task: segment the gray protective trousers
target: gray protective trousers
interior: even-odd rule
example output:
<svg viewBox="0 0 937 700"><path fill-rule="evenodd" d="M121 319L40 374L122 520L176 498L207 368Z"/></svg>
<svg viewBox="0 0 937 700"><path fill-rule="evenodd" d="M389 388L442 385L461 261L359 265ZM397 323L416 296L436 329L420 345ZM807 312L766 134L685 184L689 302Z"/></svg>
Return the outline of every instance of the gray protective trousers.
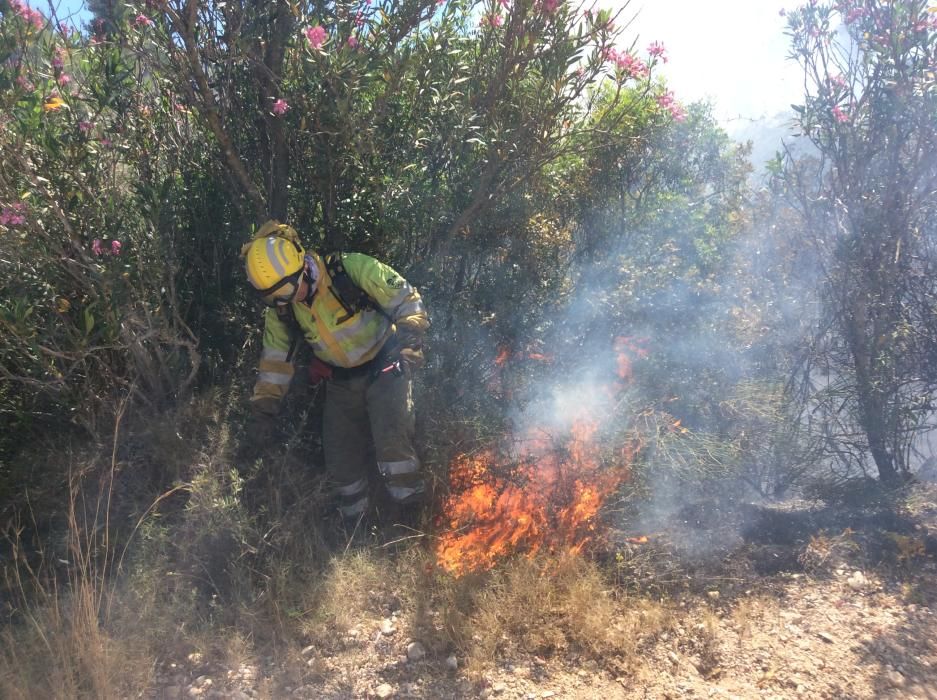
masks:
<svg viewBox="0 0 937 700"><path fill-rule="evenodd" d="M392 499L401 504L417 502L423 499L425 488L419 460L413 445L415 423L412 396L412 381L407 373L398 374L386 373L373 380L370 376L331 379L327 382L323 430L323 445L326 467L333 482L340 512L345 517L354 517L368 509L368 475L371 468L372 453L370 448L373 443L378 470Z"/></svg>

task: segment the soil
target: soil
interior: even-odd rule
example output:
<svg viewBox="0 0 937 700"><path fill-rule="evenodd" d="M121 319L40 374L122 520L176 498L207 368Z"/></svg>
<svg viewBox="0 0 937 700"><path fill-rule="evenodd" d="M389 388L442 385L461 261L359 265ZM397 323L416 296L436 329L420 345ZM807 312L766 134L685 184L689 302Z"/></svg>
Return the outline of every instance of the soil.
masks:
<svg viewBox="0 0 937 700"><path fill-rule="evenodd" d="M937 699L937 488L921 488L901 505L868 502L847 509L793 501L771 507L711 502L688 505L659 526L644 544L630 532L620 532L608 550L616 552L622 579L633 583L635 596L656 597L667 607L670 621L664 630L641 640L638 655L627 663L566 651L546 657L514 651L480 675L467 676L457 655L428 651L402 631L409 629L406 609L393 612L384 620L362 620L327 654L313 645L240 665L206 661L198 653L163 664L147 698L366 698L370 697L531 699L538 698L908 698Z"/></svg>

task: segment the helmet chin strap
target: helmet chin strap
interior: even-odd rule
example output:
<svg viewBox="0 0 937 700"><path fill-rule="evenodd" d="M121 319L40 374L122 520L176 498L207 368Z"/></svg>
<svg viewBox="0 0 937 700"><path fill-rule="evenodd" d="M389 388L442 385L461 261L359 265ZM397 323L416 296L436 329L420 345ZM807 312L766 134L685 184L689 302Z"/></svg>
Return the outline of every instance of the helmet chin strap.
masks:
<svg viewBox="0 0 937 700"><path fill-rule="evenodd" d="M307 255L305 262L304 272L302 278L307 284L307 291L303 299L298 300L302 303L309 304L315 295L317 287L317 280L310 272L310 265L315 265L315 262L313 261Z"/></svg>

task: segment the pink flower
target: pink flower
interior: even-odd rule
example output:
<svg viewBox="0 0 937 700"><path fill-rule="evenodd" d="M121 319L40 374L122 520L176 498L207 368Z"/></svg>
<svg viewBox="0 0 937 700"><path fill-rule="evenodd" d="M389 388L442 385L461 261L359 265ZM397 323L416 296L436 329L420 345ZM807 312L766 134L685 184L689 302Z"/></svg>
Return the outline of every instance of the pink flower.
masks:
<svg viewBox="0 0 937 700"><path fill-rule="evenodd" d="M101 239L94 239L92 243L92 251L96 256L100 256L104 254L104 251Z"/></svg>
<svg viewBox="0 0 937 700"><path fill-rule="evenodd" d="M613 48L606 49L606 59L614 64L623 74L625 78L643 79L649 75L649 68L644 62L627 52L622 53Z"/></svg>
<svg viewBox="0 0 937 700"><path fill-rule="evenodd" d="M91 130L92 126L90 122L83 120L78 122L78 127L81 132L86 133Z"/></svg>
<svg viewBox="0 0 937 700"><path fill-rule="evenodd" d="M51 63L54 69L61 69L64 65L64 52L61 48L57 48Z"/></svg>
<svg viewBox="0 0 937 700"><path fill-rule="evenodd" d="M284 99L280 98L273 103L272 110L273 114L277 116L282 116L288 111L289 107L288 103Z"/></svg>
<svg viewBox="0 0 937 700"><path fill-rule="evenodd" d="M837 105L832 108L832 113L835 120L840 123L844 123L849 121L849 115Z"/></svg>
<svg viewBox="0 0 937 700"><path fill-rule="evenodd" d="M112 146L112 140L106 137L100 137L99 142L102 146L107 147Z"/></svg>
<svg viewBox="0 0 937 700"><path fill-rule="evenodd" d="M503 24L503 19L501 15L496 13L492 13L483 16L479 22L479 26L490 26L494 28L499 27Z"/></svg>
<svg viewBox="0 0 937 700"><path fill-rule="evenodd" d="M359 43L358 39L354 36L350 36L347 40L347 45L350 49L354 49L358 47Z"/></svg>
<svg viewBox="0 0 937 700"><path fill-rule="evenodd" d="M558 8L560 4L560 0L542 0L540 4L540 9L546 14L554 14Z"/></svg>
<svg viewBox="0 0 937 700"><path fill-rule="evenodd" d="M40 30L44 27L45 19L41 12L33 9L18 0L14 0L10 4L15 14L19 15L24 21L31 24L36 30Z"/></svg>
<svg viewBox="0 0 937 700"><path fill-rule="evenodd" d="M662 43L655 41L650 44L647 49L650 56L656 58L660 58L665 64L669 60L665 54L665 48Z"/></svg>
<svg viewBox="0 0 937 700"><path fill-rule="evenodd" d="M25 211L25 203L17 202L10 206L4 207L0 213L0 225L15 226L25 223L25 218L22 213Z"/></svg>
<svg viewBox="0 0 937 700"><path fill-rule="evenodd" d="M683 121L686 117L686 113L676 100L672 91L667 91L656 97L657 105L670 113L672 119L679 122Z"/></svg>
<svg viewBox="0 0 937 700"><path fill-rule="evenodd" d="M307 27L304 33L310 46L315 49L320 49L326 38L326 31L322 26L317 25L314 27Z"/></svg>
<svg viewBox="0 0 937 700"><path fill-rule="evenodd" d="M110 249L112 255L117 256L120 254L122 246L121 242L118 240L112 240Z"/></svg>
<svg viewBox="0 0 937 700"><path fill-rule="evenodd" d="M71 82L71 78L67 73L63 73L58 76L57 81L58 85L63 87L67 85Z"/></svg>
<svg viewBox="0 0 937 700"><path fill-rule="evenodd" d="M141 27L146 27L153 26L154 24L153 20L147 16L143 14L138 14L133 21L134 26Z"/></svg>
<svg viewBox="0 0 937 700"><path fill-rule="evenodd" d="M25 91L29 92L33 91L35 86L24 76L20 74L15 81L16 85Z"/></svg>

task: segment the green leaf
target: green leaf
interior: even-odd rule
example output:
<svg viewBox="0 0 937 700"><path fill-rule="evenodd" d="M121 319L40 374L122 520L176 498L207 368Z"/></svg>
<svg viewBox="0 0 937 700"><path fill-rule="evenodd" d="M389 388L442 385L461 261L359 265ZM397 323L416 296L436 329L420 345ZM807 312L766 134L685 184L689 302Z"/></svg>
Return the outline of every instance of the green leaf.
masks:
<svg viewBox="0 0 937 700"><path fill-rule="evenodd" d="M91 306L85 308L83 312L84 332L86 336L90 335L94 327L95 323L94 317L92 313Z"/></svg>

